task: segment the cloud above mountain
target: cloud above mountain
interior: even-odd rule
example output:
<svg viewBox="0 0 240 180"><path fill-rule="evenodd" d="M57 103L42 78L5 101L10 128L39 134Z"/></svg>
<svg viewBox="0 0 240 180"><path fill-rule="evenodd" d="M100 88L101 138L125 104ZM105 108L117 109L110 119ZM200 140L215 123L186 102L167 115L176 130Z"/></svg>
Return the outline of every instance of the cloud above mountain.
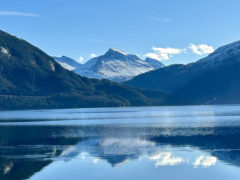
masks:
<svg viewBox="0 0 240 180"><path fill-rule="evenodd" d="M183 53L188 53L189 51L189 50L193 53L197 55L202 55L209 54L213 52L214 52L214 48L212 46L205 44L199 44L197 45L192 43L186 48L179 48L165 47L167 48L157 47L153 46L152 48L153 52L150 52L144 55L146 57L153 59L160 60L158 61L168 60L174 56L175 55Z"/></svg>
<svg viewBox="0 0 240 180"><path fill-rule="evenodd" d="M168 47L167 48L153 47L152 47L152 50L155 52L152 52L145 54L146 57L159 60L159 61L163 60L167 60L173 56L174 55L179 54L185 51L185 49L180 49Z"/></svg>
<svg viewBox="0 0 240 180"><path fill-rule="evenodd" d="M77 61L79 63L83 63L84 59L82 56L80 56Z"/></svg>
<svg viewBox="0 0 240 180"><path fill-rule="evenodd" d="M90 53L89 56L90 58L94 58L98 56L94 53Z"/></svg>
<svg viewBox="0 0 240 180"><path fill-rule="evenodd" d="M193 44L190 44L189 48L191 49L194 54L200 55L209 54L213 52L214 52L214 48L213 47L206 44L201 44L197 45Z"/></svg>

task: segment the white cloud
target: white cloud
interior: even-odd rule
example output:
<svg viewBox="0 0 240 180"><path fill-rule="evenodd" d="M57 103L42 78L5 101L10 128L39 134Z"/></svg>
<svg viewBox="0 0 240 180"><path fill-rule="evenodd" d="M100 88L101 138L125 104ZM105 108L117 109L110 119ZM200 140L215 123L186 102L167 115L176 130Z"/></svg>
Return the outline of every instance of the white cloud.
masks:
<svg viewBox="0 0 240 180"><path fill-rule="evenodd" d="M94 164L96 164L100 161L99 160L98 158L94 158L93 161Z"/></svg>
<svg viewBox="0 0 240 180"><path fill-rule="evenodd" d="M173 156L171 152L160 152L160 153L153 155L148 158L151 160L156 161L155 165L156 167L161 166L172 166L177 165L183 163L183 161L184 161L182 157L177 157Z"/></svg>
<svg viewBox="0 0 240 180"><path fill-rule="evenodd" d="M39 15L34 13L29 13L21 12L7 11L0 11L0 16L24 16L35 17L39 17Z"/></svg>
<svg viewBox="0 0 240 180"><path fill-rule="evenodd" d="M146 57L156 59L160 61L163 60L167 60L173 56L174 55L179 54L185 51L185 49L170 48L170 47L165 48L161 48L153 47L152 49L154 52L149 53L145 54Z"/></svg>
<svg viewBox="0 0 240 180"><path fill-rule="evenodd" d="M98 56L94 53L90 53L92 54L89 54L90 58L94 58Z"/></svg>
<svg viewBox="0 0 240 180"><path fill-rule="evenodd" d="M84 59L82 56L80 56L77 61L79 63L83 63Z"/></svg>
<svg viewBox="0 0 240 180"><path fill-rule="evenodd" d="M78 155L79 158L84 160L85 158L86 160L86 156L89 154L86 152L82 152L79 154Z"/></svg>
<svg viewBox="0 0 240 180"><path fill-rule="evenodd" d="M206 44L201 44L197 45L193 44L190 44L189 48L191 49L193 53L200 55L209 54L213 52L214 52L214 48L213 47Z"/></svg>
<svg viewBox="0 0 240 180"><path fill-rule="evenodd" d="M217 158L213 156L200 156L195 160L194 165L194 167L203 166L203 167L207 167L215 165L217 161Z"/></svg>

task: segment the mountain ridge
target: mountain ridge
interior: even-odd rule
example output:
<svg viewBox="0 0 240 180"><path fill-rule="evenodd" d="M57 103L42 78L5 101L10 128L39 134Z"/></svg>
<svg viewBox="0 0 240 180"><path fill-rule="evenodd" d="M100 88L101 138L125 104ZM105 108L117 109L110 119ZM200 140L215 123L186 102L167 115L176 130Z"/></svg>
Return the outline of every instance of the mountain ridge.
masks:
<svg viewBox="0 0 240 180"><path fill-rule="evenodd" d="M240 76L240 41L235 42L221 47L206 57L201 59L196 62L185 65L179 64L172 65L148 72L135 77L131 80L123 83L132 87L143 88L150 90L161 90L170 92L171 96L165 100L165 103L170 105L203 104L240 103L240 97L238 92L240 92L240 81L236 78Z"/></svg>
<svg viewBox="0 0 240 180"><path fill-rule="evenodd" d="M163 64L157 60L151 59L151 60L147 58L145 61L141 59L136 55L132 54L129 54L123 51L119 50L115 48L109 48L103 55L96 57L93 58L88 61L84 64L81 64L80 68L73 69L77 74L91 78L103 79L107 79L119 82L123 81L128 80L139 74L156 69L156 68L160 68L164 66L164 64ZM57 61L59 60L55 58Z"/></svg>
<svg viewBox="0 0 240 180"><path fill-rule="evenodd" d="M161 99L155 100L150 97L153 95L147 91L143 91L106 80L89 79L85 77L82 77L71 71L65 69L51 57L38 48L23 40L9 34L3 31L0 31L0 109L32 109L55 108L69 108L92 107L132 106L160 104ZM159 91L159 95L163 95L165 94ZM155 91L153 94L155 97Z"/></svg>
<svg viewBox="0 0 240 180"><path fill-rule="evenodd" d="M80 67L82 65L73 59L66 56L62 56L60 57L53 57L62 67L68 70L74 70Z"/></svg>

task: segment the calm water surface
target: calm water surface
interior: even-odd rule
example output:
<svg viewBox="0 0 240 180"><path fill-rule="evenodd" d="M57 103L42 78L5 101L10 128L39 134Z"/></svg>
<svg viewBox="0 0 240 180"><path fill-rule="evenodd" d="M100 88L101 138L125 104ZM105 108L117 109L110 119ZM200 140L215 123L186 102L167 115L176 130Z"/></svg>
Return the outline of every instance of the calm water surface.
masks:
<svg viewBox="0 0 240 180"><path fill-rule="evenodd" d="M64 179L105 180L154 180L164 179L169 180L173 179L184 180L211 180L215 179L222 180L240 180L240 105L229 106L199 106L120 108L79 109L57 110L17 111L0 112L0 180L15 180L22 179L43 180Z"/></svg>

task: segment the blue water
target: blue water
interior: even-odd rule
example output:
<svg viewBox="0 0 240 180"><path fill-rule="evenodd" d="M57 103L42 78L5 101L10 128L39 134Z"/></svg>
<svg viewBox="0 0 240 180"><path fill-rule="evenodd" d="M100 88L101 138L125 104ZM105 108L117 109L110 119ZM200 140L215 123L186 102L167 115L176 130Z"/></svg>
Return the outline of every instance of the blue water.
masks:
<svg viewBox="0 0 240 180"><path fill-rule="evenodd" d="M23 111L10 111L0 112L0 179L32 179L36 180L69 179L85 179L90 180L101 179L105 180L130 179L150 180L161 179L205 180L210 179L223 179L240 180L240 105L229 105L227 106L203 106L159 107L105 108L81 109L49 110Z"/></svg>

